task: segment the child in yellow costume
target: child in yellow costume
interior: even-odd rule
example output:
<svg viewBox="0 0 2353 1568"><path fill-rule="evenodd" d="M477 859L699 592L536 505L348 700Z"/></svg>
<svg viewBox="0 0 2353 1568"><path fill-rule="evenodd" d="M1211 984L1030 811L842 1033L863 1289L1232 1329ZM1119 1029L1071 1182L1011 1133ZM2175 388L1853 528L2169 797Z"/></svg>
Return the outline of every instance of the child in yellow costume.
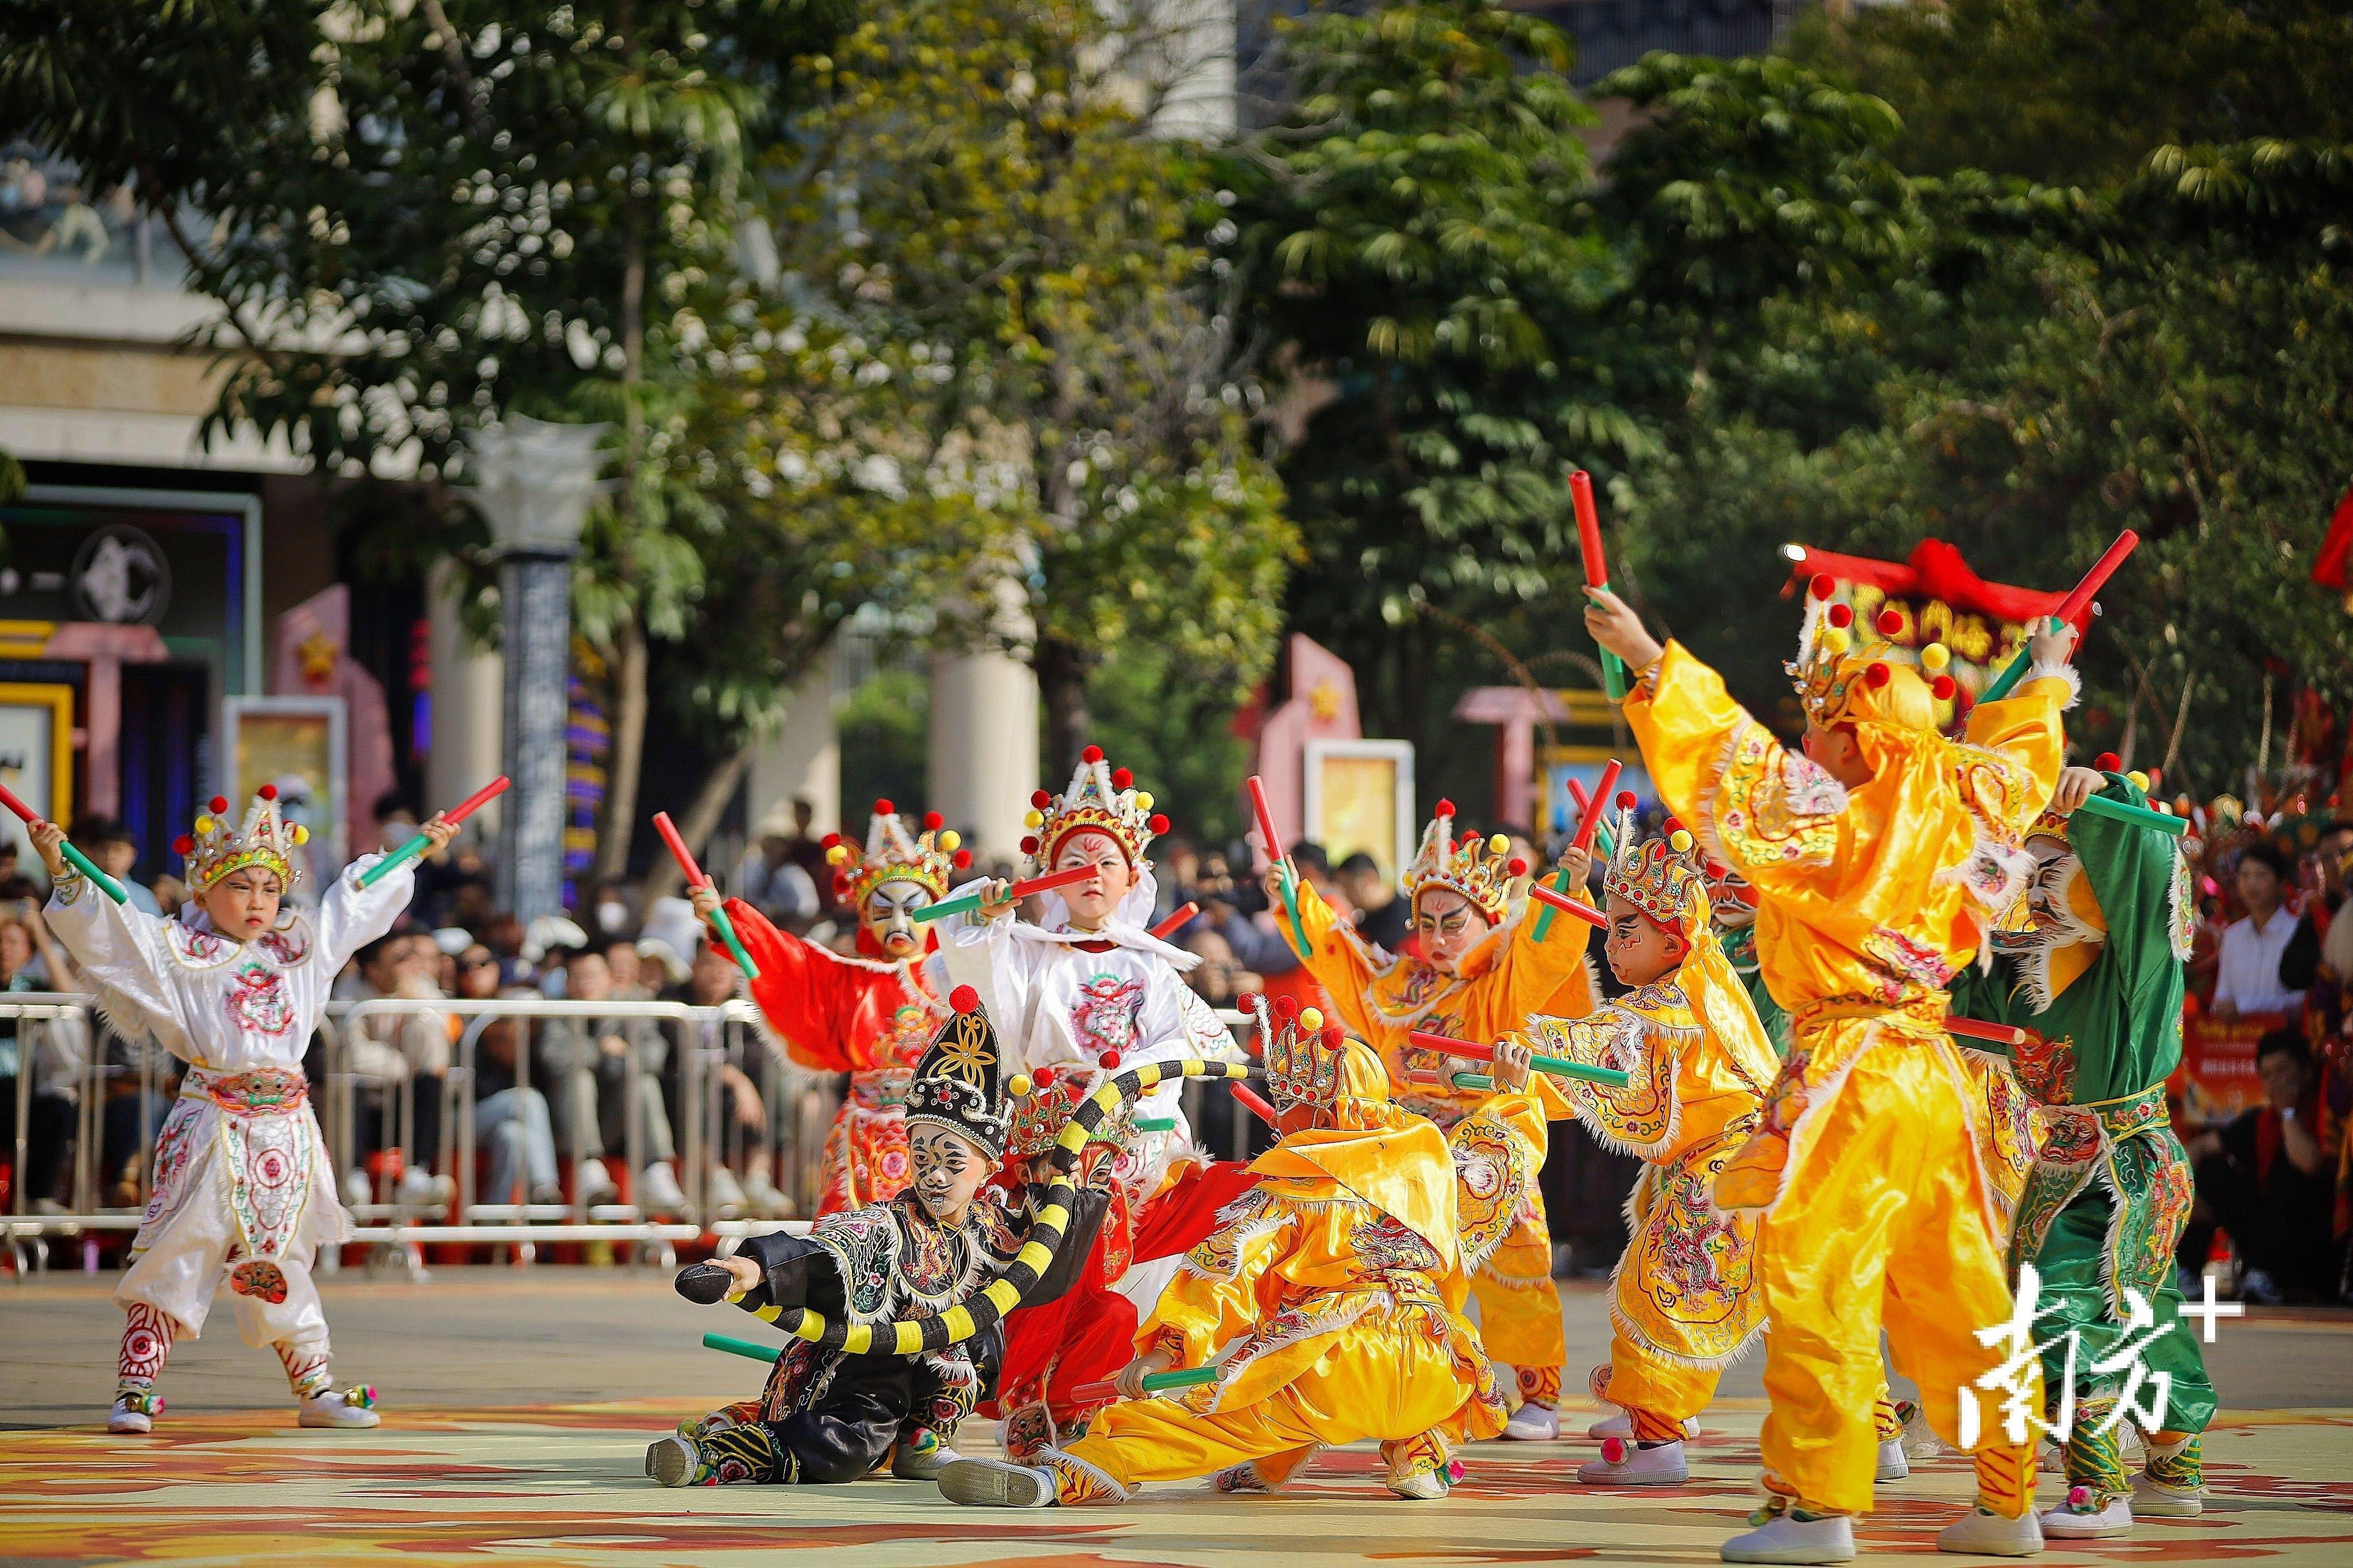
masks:
<svg viewBox="0 0 2353 1568"><path fill-rule="evenodd" d="M1715 1213L1709 1195L1716 1173L1758 1124L1761 1103L1780 1066L1745 989L1715 938L1709 884L1693 836L1670 818L1666 838L1637 844L1631 813L1621 809L1603 883L1609 925L1604 951L1618 978L1633 989L1580 1018L1532 1017L1525 1037L1534 1051L1631 1074L1622 1089L1567 1079L1538 1078L1551 1115L1577 1117L1607 1146L1647 1162L1627 1207L1634 1236L1613 1277L1610 1363L1596 1375L1597 1394L1624 1409L1633 1446L1614 1436L1577 1475L1588 1484L1671 1487L1686 1481L1685 1426L1712 1399L1722 1369L1751 1344L1764 1325L1764 1300L1755 1282L1756 1219Z"/></svg>
<svg viewBox="0 0 2353 1568"><path fill-rule="evenodd" d="M1519 1027L1531 1013L1580 1015L1592 1007L1595 991L1571 920L1556 920L1541 941L1530 917L1507 918L1512 882L1529 868L1506 856L1507 839L1455 838L1454 806L1442 799L1403 880L1420 956L1394 956L1366 941L1303 881L1294 887L1279 863L1266 879L1278 922L1303 953L1303 963L1331 995L1347 1029L1378 1052L1393 1085L1405 1086L1398 1103L1448 1131L1480 1104L1481 1096L1452 1088L1458 1061L1409 1045L1409 1035L1419 1030L1484 1044ZM1540 1192L1530 1187L1516 1225L1472 1275L1482 1341L1492 1356L1514 1368L1521 1403L1503 1435L1517 1440L1554 1440L1566 1348L1560 1300L1551 1277L1552 1245ZM1286 908L1294 898L1298 925L1292 927Z"/></svg>
<svg viewBox="0 0 2353 1568"><path fill-rule="evenodd" d="M1757 1266L1769 1322L1765 1382L1771 1406L1760 1437L1767 1503L1721 1554L1733 1562L1834 1563L1853 1557L1851 1515L1871 1508L1878 1445L1871 1414L1883 1383L1878 1335L1884 1324L1898 1367L1917 1381L1932 1426L1955 1442L1962 1395L2005 1360L1975 1333L2007 1323L2012 1309L1987 1178L1975 1140L1974 1090L1944 1026L1947 983L1971 960L2032 868L2022 834L2049 799L2061 765L2060 710L2073 694L2068 629L2034 636L2031 677L2007 701L1980 705L1977 745L1948 742L1936 732L1938 702L1955 695L1941 647L1922 650L1932 681L1882 643L1855 647L1848 606L1827 604L1833 584L1818 578L1793 675L1807 718L1804 752L1791 752L1727 695L1720 678L1677 644L1662 648L1615 595L1596 590L1586 621L1601 643L1640 674L1623 709L1660 794L1719 861L1746 877L1758 893L1758 950L1767 989L1791 1014L1793 1045L1766 1102L1762 1125L1716 1176L1717 1208L1762 1215ZM1977 1434L1978 1506L1939 1535L1940 1549L2005 1556L2039 1552L2031 1440L1996 1414Z"/></svg>
<svg viewBox="0 0 2353 1568"><path fill-rule="evenodd" d="M1266 1061L1282 1138L1253 1164L1260 1184L1222 1213L1220 1229L1193 1250L1137 1335L1138 1356L1115 1380L1126 1401L1108 1407L1078 1442L1042 1451L1029 1467L965 1459L941 1471L941 1491L957 1503L1034 1507L1127 1501L1140 1485L1252 1465L1267 1489L1282 1483L1323 1447L1379 1438L1395 1493L1420 1500L1446 1495L1446 1441L1491 1437L1503 1426L1505 1408L1477 1333L1461 1315L1468 1296L1456 1157L1470 1145L1497 1155L1463 1190L1488 1200L1489 1236L1500 1231L1537 1160L1507 1118L1535 1113L1526 1095L1504 1096L1462 1122L1452 1148L1430 1122L1395 1105L1378 1057L1309 1008L1269 1042ZM1176 1366L1205 1367L1216 1359L1218 1380L1170 1399L1142 1399L1144 1377Z"/></svg>

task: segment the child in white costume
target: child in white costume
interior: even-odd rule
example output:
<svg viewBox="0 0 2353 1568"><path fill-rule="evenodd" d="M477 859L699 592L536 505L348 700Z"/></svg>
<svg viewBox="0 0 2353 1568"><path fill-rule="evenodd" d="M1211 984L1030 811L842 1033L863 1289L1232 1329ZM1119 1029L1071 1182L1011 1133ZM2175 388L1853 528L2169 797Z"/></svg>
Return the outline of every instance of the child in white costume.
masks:
<svg viewBox="0 0 2353 1568"><path fill-rule="evenodd" d="M315 922L281 902L305 829L280 821L273 788L264 786L238 828L219 796L174 847L185 858L193 900L178 918L159 918L115 902L62 859L63 829L42 822L30 834L53 879L47 921L92 984L110 1023L127 1038L153 1040L191 1065L155 1147L152 1198L132 1251L136 1258L114 1295L127 1314L110 1432L147 1433L163 1405L153 1387L176 1337L199 1335L217 1286L229 1286L243 1339L278 1351L306 1426L375 1426L372 1391L332 1391L327 1325L310 1268L318 1247L343 1240L347 1224L301 1064L339 970L357 949L389 930L413 894L414 872L404 867L364 890L357 877L379 857L364 857L326 892ZM440 848L454 832L438 816L423 828Z"/></svg>

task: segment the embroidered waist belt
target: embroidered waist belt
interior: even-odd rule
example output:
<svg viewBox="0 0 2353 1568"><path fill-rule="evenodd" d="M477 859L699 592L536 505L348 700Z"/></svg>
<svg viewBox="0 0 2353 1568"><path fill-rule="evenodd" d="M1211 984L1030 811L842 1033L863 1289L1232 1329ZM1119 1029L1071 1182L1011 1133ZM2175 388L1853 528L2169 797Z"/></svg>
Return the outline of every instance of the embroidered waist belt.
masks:
<svg viewBox="0 0 2353 1568"><path fill-rule="evenodd" d="M1805 1003L1788 1014L1793 1036L1834 1022L1856 1019L1879 1024L1898 1034L1926 1041L1944 1036L1949 1001L1942 991L1895 1002L1864 996L1831 996Z"/></svg>
<svg viewBox="0 0 2353 1568"><path fill-rule="evenodd" d="M241 1116L288 1114L307 1104L307 1080L300 1069L268 1068L231 1075L200 1068L191 1068L182 1082L182 1097L208 1099L224 1111Z"/></svg>

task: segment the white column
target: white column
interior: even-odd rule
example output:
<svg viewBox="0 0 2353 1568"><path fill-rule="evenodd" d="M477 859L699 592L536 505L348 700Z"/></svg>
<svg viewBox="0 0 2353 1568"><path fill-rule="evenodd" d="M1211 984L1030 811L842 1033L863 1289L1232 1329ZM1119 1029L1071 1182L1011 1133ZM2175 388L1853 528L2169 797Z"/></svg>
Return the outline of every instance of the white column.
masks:
<svg viewBox="0 0 2353 1568"><path fill-rule="evenodd" d="M781 728L754 752L746 775L746 829L755 831L765 818L797 797L808 800L814 810L813 827L820 833L840 828L840 756L835 719L837 657L830 656L791 696Z"/></svg>
<svg viewBox="0 0 2353 1568"><path fill-rule="evenodd" d="M928 750L929 805L967 837L977 857L1016 856L1029 796L1040 784L1039 709L1037 680L1026 662L1000 652L935 656L930 668Z"/></svg>
<svg viewBox="0 0 2353 1568"><path fill-rule="evenodd" d="M503 661L500 654L475 642L463 628L456 599L458 575L452 563L443 561L432 570L427 591L431 669L431 751L427 768L427 799L420 804L427 812L458 804L500 773L502 752ZM477 814L482 834L494 833L501 811L496 800Z"/></svg>

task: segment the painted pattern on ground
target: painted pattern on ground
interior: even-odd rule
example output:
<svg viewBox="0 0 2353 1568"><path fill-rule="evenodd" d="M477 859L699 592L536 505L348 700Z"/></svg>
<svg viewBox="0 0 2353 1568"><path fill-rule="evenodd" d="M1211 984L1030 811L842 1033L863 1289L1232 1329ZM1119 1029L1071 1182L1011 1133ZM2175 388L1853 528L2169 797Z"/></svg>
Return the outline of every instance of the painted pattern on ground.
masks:
<svg viewBox="0 0 2353 1568"><path fill-rule="evenodd" d="M297 1431L288 1411L166 1415L152 1438L112 1438L90 1426L0 1433L0 1561L67 1563L166 1561L189 1568L255 1563L471 1562L568 1564L791 1563L1122 1564L1315 1563L1510 1564L1575 1561L1707 1563L1752 1504L1757 1402L1718 1407L1694 1451L1694 1484L1677 1492L1581 1491L1570 1474L1593 1444L1484 1445L1468 1451L1465 1482L1443 1503L1399 1503L1379 1487L1369 1448L1327 1455L1291 1494L1269 1500L1218 1498L1198 1483L1156 1488L1127 1508L1027 1512L950 1509L927 1486L878 1479L846 1488L659 1489L640 1475L644 1444L698 1406L668 1400L485 1409L389 1409L384 1428L361 1433ZM2235 1413L2208 1438L2213 1503L2200 1521L2146 1522L2126 1542L2056 1547L2041 1561L2056 1565L2258 1560L2317 1565L2353 1558L2353 1412ZM1882 1492L1880 1510L1858 1533L1867 1554L1924 1553L1970 1493L1966 1462L1942 1458Z"/></svg>

